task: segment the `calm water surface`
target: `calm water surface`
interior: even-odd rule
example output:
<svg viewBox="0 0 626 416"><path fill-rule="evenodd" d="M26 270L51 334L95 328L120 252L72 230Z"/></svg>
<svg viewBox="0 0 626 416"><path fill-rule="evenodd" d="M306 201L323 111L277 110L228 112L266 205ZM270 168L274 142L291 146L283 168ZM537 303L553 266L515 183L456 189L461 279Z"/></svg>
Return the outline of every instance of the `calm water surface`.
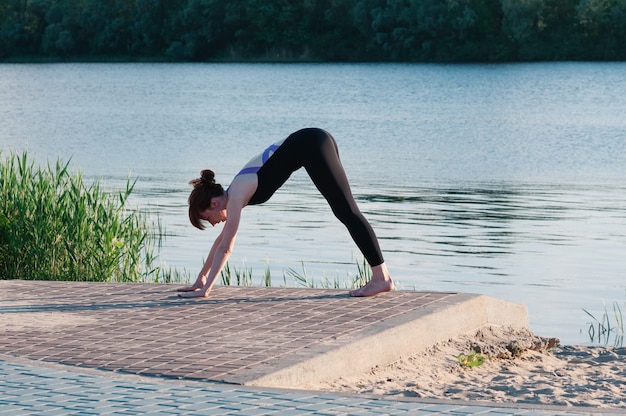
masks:
<svg viewBox="0 0 626 416"><path fill-rule="evenodd" d="M0 65L0 151L25 150L39 163L62 157L91 178L100 178L107 188L118 189L128 177L138 180L134 203L159 215L169 233L160 258L167 265L196 274L219 229L200 232L189 226L186 214L187 182L207 166L215 170L224 186L248 159L268 144L304 126L320 126L332 132L339 144L341 156L358 202L378 234L390 270L402 289L477 292L528 305L532 328L537 334L560 337L564 343L588 343L585 308L599 315L615 301L626 311L626 64L561 63L504 65L356 65L118 64ZM333 216L304 173L299 171L266 205L246 208L231 266L251 268L259 283L267 266L278 285L286 269L305 270L314 280L350 280L361 257L342 225Z"/></svg>

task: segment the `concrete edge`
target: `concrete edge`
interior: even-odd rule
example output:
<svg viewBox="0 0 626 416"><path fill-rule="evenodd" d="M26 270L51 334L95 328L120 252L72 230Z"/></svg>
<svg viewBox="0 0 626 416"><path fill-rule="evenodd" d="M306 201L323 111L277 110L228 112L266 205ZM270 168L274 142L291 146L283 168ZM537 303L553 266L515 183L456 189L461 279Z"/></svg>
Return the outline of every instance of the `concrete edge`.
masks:
<svg viewBox="0 0 626 416"><path fill-rule="evenodd" d="M423 308L396 318L384 320L352 335L336 339L331 345L327 344L296 352L290 357L272 365L248 372L243 376L235 376L227 381L249 386L257 386L281 388L302 388L311 383L347 376L355 376L364 373L377 366L388 365L402 358L422 351L438 343L479 329L486 326L506 326L529 329L528 312L526 306L482 295L457 293Z"/></svg>

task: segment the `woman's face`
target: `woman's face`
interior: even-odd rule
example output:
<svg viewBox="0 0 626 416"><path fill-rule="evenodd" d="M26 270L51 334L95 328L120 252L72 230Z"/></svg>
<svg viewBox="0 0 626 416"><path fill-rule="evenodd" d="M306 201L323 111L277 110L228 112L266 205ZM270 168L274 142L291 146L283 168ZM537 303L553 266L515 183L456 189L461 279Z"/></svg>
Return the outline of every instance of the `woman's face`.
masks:
<svg viewBox="0 0 626 416"><path fill-rule="evenodd" d="M213 226L221 222L226 221L227 215L226 209L220 206L213 206L212 206L199 213L200 218L208 222Z"/></svg>

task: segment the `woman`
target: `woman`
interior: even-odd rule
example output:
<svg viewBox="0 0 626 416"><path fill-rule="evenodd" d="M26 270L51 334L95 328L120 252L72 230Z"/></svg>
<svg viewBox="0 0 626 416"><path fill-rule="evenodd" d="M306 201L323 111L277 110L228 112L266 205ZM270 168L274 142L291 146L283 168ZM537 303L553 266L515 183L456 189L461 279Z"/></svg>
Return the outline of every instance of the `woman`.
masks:
<svg viewBox="0 0 626 416"><path fill-rule="evenodd" d="M216 239L194 285L178 289L181 297L207 297L218 275L226 263L232 252L243 208L249 205L261 204L269 199L297 169L304 167L318 189L330 205L334 214L348 229L353 239L372 268L372 278L364 287L349 292L353 296L370 296L392 290L394 286L383 259L375 233L356 205L346 175L339 158L336 142L328 132L313 127L297 131L281 142L275 143L249 162L235 177L226 192L215 180L213 170L202 170L201 177L190 182L194 187L189 198L189 215L191 223L200 230L205 228L204 221L213 225L225 222L222 232Z"/></svg>

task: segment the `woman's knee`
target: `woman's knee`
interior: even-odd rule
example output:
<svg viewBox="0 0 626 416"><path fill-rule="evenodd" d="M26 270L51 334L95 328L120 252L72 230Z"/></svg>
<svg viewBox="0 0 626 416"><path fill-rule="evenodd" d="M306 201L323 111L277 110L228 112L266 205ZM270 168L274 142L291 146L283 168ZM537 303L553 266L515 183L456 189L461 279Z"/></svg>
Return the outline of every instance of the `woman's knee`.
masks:
<svg viewBox="0 0 626 416"><path fill-rule="evenodd" d="M365 218L357 207L353 207L349 205L345 205L335 206L331 205L332 212L338 220L349 228L362 224L365 220Z"/></svg>

